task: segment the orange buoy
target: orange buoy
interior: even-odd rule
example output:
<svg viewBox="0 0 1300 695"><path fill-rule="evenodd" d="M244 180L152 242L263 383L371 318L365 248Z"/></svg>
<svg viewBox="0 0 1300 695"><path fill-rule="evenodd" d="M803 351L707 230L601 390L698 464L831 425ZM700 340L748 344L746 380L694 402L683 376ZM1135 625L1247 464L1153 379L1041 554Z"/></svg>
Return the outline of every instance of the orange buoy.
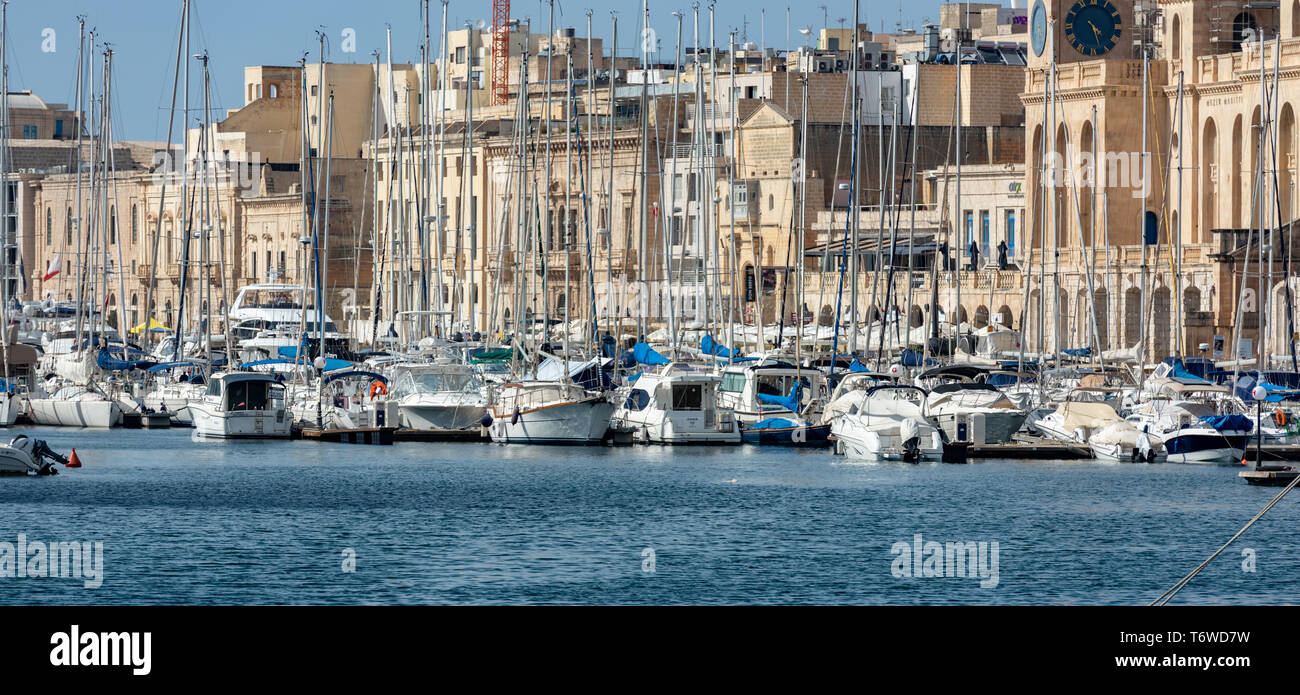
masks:
<svg viewBox="0 0 1300 695"><path fill-rule="evenodd" d="M1281 427L1285 427L1287 423L1287 413L1280 408L1275 410L1274 419L1276 424Z"/></svg>
<svg viewBox="0 0 1300 695"><path fill-rule="evenodd" d="M66 467L71 468L80 468L82 464L74 448L71 451Z"/></svg>
<svg viewBox="0 0 1300 695"><path fill-rule="evenodd" d="M374 400L378 392L387 396L388 390L385 383L377 380L372 383L370 389L370 399Z"/></svg>

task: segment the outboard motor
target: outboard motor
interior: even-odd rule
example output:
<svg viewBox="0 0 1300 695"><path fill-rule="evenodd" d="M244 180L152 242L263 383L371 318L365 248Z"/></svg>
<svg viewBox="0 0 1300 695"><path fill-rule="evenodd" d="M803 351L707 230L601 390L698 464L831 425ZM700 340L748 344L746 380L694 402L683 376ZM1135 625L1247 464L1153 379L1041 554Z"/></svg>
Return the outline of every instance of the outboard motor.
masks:
<svg viewBox="0 0 1300 695"><path fill-rule="evenodd" d="M58 473L55 463L62 463L66 465L69 461L64 457L50 449L44 440L34 439L20 434L11 439L10 446L23 452L29 456L36 467L37 475L53 475Z"/></svg>

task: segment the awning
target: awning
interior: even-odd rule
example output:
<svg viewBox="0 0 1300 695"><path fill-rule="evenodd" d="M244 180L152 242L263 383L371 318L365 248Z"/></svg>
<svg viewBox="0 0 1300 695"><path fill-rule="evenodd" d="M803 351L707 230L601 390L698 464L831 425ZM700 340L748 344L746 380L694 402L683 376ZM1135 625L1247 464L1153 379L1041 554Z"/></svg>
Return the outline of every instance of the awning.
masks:
<svg viewBox="0 0 1300 695"><path fill-rule="evenodd" d="M150 318L148 322L148 330L151 332L169 332L172 330L159 322L156 319ZM144 323L130 329L130 333L143 333L146 329L146 324Z"/></svg>

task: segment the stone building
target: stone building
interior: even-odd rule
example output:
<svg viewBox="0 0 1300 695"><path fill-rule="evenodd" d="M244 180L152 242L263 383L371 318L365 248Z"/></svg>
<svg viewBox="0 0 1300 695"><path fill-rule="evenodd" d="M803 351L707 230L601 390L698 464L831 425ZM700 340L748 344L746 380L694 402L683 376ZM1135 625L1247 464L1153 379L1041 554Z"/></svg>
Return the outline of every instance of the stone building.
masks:
<svg viewBox="0 0 1300 695"><path fill-rule="evenodd" d="M1051 22L1041 54L1034 52L1026 83L1026 149L1029 153L1027 216L1035 249L1046 249L1049 281L1031 291L1031 313L1040 302L1047 306L1047 344L1064 348L1100 343L1103 349L1146 345L1148 359L1199 352L1202 345L1223 346L1224 356L1288 353L1284 272L1287 267L1281 231L1270 232L1272 254L1263 255L1248 229L1290 229L1296 162L1295 111L1300 89L1293 67L1300 64L1300 3L1286 1L1278 9L1245 2L1200 3L1189 0L1159 0L1157 14L1135 16L1131 3L1114 3L1116 40L1097 55L1068 26L1070 2L1044 2L1044 12ZM1274 137L1267 140L1261 165L1261 70L1270 89L1275 70L1279 77L1279 98L1271 102ZM1148 97L1144 105L1140 40L1143 32L1154 56L1146 70ZM1058 69L1053 98L1046 101L1045 79L1054 57ZM1276 174L1277 195L1255 186ZM1269 312L1270 335L1261 334L1260 311ZM1269 208L1261 215L1254 203L1262 189ZM1253 263L1248 284L1242 281L1248 255ZM1094 311L1099 326L1095 336L1089 327ZM1278 165L1274 173L1272 141L1276 143ZM1243 345L1231 344L1239 328ZM1265 262L1262 282L1258 263L1262 254ZM1096 167L1084 161L1096 151ZM1143 114L1148 125L1143 148Z"/></svg>

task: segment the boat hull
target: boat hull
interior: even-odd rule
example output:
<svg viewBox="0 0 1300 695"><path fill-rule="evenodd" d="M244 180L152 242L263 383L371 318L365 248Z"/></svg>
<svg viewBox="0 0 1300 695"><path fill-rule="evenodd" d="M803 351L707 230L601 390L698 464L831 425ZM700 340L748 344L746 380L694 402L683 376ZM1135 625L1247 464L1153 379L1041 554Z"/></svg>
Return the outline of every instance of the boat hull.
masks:
<svg viewBox="0 0 1300 695"><path fill-rule="evenodd" d="M29 455L12 447L0 446L0 475L26 475L37 471L38 467L33 462Z"/></svg>
<svg viewBox="0 0 1300 695"><path fill-rule="evenodd" d="M79 400L31 399L29 402L31 418L35 424L45 426L109 428L119 425L122 419L122 410L118 403L105 400Z"/></svg>
<svg viewBox="0 0 1300 695"><path fill-rule="evenodd" d="M236 411L217 411L208 404L192 404L189 408L197 435L204 438L231 439L288 438L290 435L291 419L284 410Z"/></svg>
<svg viewBox="0 0 1300 695"><path fill-rule="evenodd" d="M1014 436L1022 427L1028 414L1022 411L1011 411L1004 413L975 413L984 417L984 441L975 443L992 444L999 444L1011 442ZM958 436L958 414L952 413L933 414L929 416L944 432L950 442L972 441L972 434L968 431L964 438ZM971 415L960 416L969 420Z"/></svg>
<svg viewBox="0 0 1300 695"><path fill-rule="evenodd" d="M479 404L459 404L453 405L431 404L399 404L399 415L401 426L418 430L460 430L480 427L483 416L488 412L486 406Z"/></svg>
<svg viewBox="0 0 1300 695"><path fill-rule="evenodd" d="M906 446L900 435L900 429L897 425L869 428L855 423L851 417L841 417L832 424L832 432L835 438L836 452L849 458L870 461L938 462L943 460L943 442L939 430L931 426L919 428L916 445L912 447Z"/></svg>
<svg viewBox="0 0 1300 695"><path fill-rule="evenodd" d="M614 406L601 396L575 401L564 402L518 412L502 412L492 407L493 422L489 429L493 441L505 443L556 444L593 444L601 442L609 429Z"/></svg>
<svg viewBox="0 0 1300 695"><path fill-rule="evenodd" d="M1173 436L1165 441L1168 462L1217 465L1222 464L1238 464L1242 459L1249 442L1249 435L1245 432L1237 434L1185 434Z"/></svg>
<svg viewBox="0 0 1300 695"><path fill-rule="evenodd" d="M809 425L797 427L781 428L747 429L741 434L746 443L768 446L778 446L802 448L823 448L831 446L834 442L830 439L831 425L826 425Z"/></svg>

